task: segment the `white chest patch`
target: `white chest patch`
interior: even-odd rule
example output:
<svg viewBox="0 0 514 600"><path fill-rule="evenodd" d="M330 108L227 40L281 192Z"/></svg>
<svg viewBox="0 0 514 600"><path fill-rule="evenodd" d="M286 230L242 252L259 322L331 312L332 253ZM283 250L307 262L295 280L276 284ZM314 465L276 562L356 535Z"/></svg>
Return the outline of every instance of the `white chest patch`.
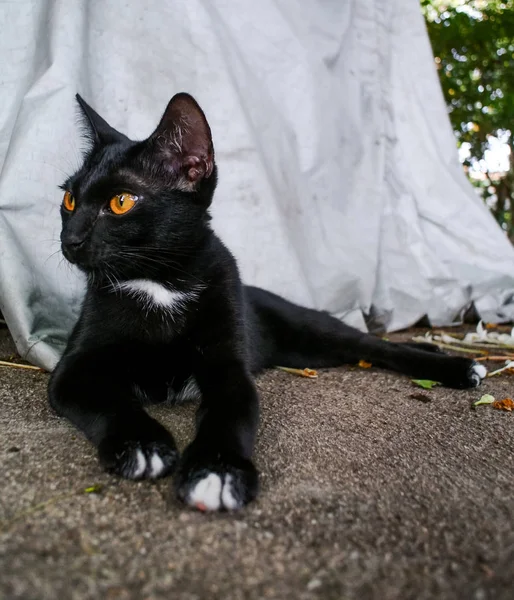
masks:
<svg viewBox="0 0 514 600"><path fill-rule="evenodd" d="M196 287L186 292L171 290L159 283L148 279L135 279L118 283L115 287L115 289L129 294L137 299L147 311L159 309L164 311L171 315L180 313L184 309L188 302L196 299L202 288Z"/></svg>

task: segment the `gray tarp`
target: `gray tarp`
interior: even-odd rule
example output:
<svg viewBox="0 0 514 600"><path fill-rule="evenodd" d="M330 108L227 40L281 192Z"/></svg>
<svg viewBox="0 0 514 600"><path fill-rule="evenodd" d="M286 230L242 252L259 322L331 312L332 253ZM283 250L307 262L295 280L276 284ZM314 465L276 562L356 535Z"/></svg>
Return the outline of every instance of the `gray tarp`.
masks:
<svg viewBox="0 0 514 600"><path fill-rule="evenodd" d="M459 318L472 301L485 320L514 319L514 250L463 177L422 18L416 0L167 0L23 0L0 3L0 211L0 305L21 354L36 364L53 367L80 306L84 282L59 255L59 183L80 164L80 143L74 95L78 90L111 124L135 138L149 135L172 94L187 90L199 100L211 124L221 179L213 208L215 227L238 258L244 279L304 304L328 310L362 328L366 314L390 330L406 327L427 314L433 324L447 324Z"/></svg>

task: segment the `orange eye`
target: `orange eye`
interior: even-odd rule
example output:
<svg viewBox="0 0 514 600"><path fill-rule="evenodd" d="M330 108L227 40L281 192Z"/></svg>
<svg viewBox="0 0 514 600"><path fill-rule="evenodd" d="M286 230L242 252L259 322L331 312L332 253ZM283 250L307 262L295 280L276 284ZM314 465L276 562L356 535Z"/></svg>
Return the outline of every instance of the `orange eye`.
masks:
<svg viewBox="0 0 514 600"><path fill-rule="evenodd" d="M109 206L111 210L114 214L119 215L125 214L131 210L135 205L139 197L126 193L115 195L110 201Z"/></svg>
<svg viewBox="0 0 514 600"><path fill-rule="evenodd" d="M73 212L75 208L75 200L71 193L67 190L64 195L63 201L63 205L66 210L70 212Z"/></svg>

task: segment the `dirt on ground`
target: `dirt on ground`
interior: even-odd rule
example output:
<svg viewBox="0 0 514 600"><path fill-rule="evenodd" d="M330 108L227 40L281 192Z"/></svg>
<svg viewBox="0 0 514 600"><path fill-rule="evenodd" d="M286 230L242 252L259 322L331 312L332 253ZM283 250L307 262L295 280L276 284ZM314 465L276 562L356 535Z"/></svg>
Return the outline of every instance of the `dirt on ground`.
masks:
<svg viewBox="0 0 514 600"><path fill-rule="evenodd" d="M345 367L320 372L317 379L300 378L281 371L270 371L257 380L262 403L262 419L255 460L263 477L259 500L237 514L201 514L179 504L173 497L169 478L152 483L124 481L101 472L93 447L66 422L54 416L46 401L47 373L0 367L0 453L2 480L0 500L0 599L212 600L408 599L511 600L514 596L514 414L483 406L473 411L469 405L487 392L499 398L514 395L514 375L487 379L479 389L458 391L437 387L429 391L415 387L409 378L372 368ZM193 434L194 405L170 409L163 406L150 410L172 430L182 448ZM0 330L0 359L15 352L6 329Z"/></svg>

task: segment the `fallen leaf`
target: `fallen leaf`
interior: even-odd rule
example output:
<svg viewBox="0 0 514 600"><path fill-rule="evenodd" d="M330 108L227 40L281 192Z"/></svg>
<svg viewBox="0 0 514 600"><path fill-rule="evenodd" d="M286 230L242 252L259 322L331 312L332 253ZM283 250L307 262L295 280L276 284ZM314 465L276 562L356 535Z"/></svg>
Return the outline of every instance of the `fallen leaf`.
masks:
<svg viewBox="0 0 514 600"><path fill-rule="evenodd" d="M101 484L95 484L93 485L88 487L83 490L83 493L87 494L91 494L92 493L96 494L100 493L103 489L104 486Z"/></svg>
<svg viewBox="0 0 514 600"><path fill-rule="evenodd" d="M493 402L492 403L493 408L510 412L514 409L514 401L510 398L506 398L502 400L497 400Z"/></svg>
<svg viewBox="0 0 514 600"><path fill-rule="evenodd" d="M301 369L287 367L277 366L275 368L279 369L292 374L297 375L304 377L311 378L317 378L318 374L316 370L311 369L307 368Z"/></svg>
<svg viewBox="0 0 514 600"><path fill-rule="evenodd" d="M471 406L475 407L481 405L491 404L496 401L495 400L494 396L493 396L489 394L485 394L477 401Z"/></svg>
<svg viewBox="0 0 514 600"><path fill-rule="evenodd" d="M372 367L372 363L366 362L368 361L360 360L358 363L358 365L359 367L367 369Z"/></svg>
<svg viewBox="0 0 514 600"><path fill-rule="evenodd" d="M431 402L431 398L427 395L422 393L415 393L408 396L411 398L420 401L424 403L428 403Z"/></svg>
<svg viewBox="0 0 514 600"><path fill-rule="evenodd" d="M416 385L425 389L429 389L430 390L435 386L440 385L440 382L435 381L426 379L412 379L411 381Z"/></svg>
<svg viewBox="0 0 514 600"><path fill-rule="evenodd" d="M302 375L306 377L312 378L316 378L319 376L318 375L317 371L312 369L306 368L304 368L303 371Z"/></svg>

